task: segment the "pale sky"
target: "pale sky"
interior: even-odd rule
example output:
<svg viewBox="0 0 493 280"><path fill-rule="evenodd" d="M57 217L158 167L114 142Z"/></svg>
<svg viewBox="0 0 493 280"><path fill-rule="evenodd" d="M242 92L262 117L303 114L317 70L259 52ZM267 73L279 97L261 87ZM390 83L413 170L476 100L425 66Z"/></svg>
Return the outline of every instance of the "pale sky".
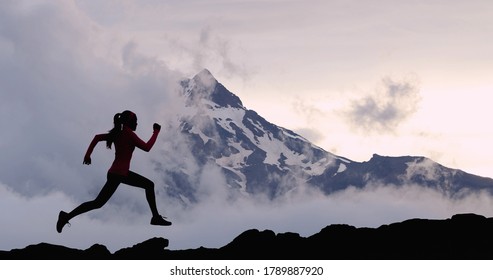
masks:
<svg viewBox="0 0 493 280"><path fill-rule="evenodd" d="M414 217L446 218L457 212L470 212L493 216L493 198L487 195L473 195L453 202L436 193L411 186L402 190L387 189L383 186L370 186L366 191L350 189L328 198L309 192L273 205L257 201L241 201L231 206L223 200L221 176L210 177L211 185L204 203L186 211L177 206L161 191L157 191L158 206L175 224L168 229L149 227L149 212L143 195L138 190L123 188L101 209L80 217L61 235L54 231L59 210L67 210L95 197L104 182L113 154L102 147L95 148L92 166L82 166L82 158L92 137L111 128L113 115L126 109L134 110L139 117L138 136L150 137L152 122L160 122L164 129L151 153L135 153L132 164L135 169L156 182L162 177L153 170L152 160L172 161L188 151L168 149L178 136L168 133L166 121L180 108L175 99L177 80L193 76L205 67L227 88L240 97L246 107L257 112L272 123L295 131L329 152L357 161L368 161L374 153L389 156L426 156L442 165L493 178L493 130L489 122L493 114L489 100L493 90L493 1L332 1L230 0L226 1L88 0L9 0L0 2L0 126L3 132L0 141L0 222L2 226L0 250L22 247L33 243L48 242L82 248L101 243L114 250L157 236L169 237L173 248L221 246L245 230L252 228L299 232L303 235L314 234L329 223L346 223L358 226L375 226Z"/></svg>

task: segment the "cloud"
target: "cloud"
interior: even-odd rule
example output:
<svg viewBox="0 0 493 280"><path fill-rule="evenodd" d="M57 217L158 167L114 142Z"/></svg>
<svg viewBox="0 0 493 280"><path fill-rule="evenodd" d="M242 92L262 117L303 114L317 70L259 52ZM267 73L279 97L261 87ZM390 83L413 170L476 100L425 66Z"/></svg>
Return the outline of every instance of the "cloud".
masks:
<svg viewBox="0 0 493 280"><path fill-rule="evenodd" d="M166 103L171 100L179 75L170 71L150 58L146 60L139 56L134 45L122 45L118 51L125 60L123 67L105 58L102 54L109 50L92 40L101 36L97 26L79 13L70 1L49 1L34 5L19 1L6 1L0 4L2 27L0 31L0 40L3 46L0 63L1 126L4 131L0 145L5 152L0 160L0 177L6 183L17 186L16 191L27 193L33 188L71 187L57 182L56 178L46 178L46 165L50 163L74 170L80 169L81 158L93 134L111 129L113 115L128 108L137 111L142 124L148 123L149 128L140 128L150 134L152 123ZM147 72L139 71L147 68Z"/></svg>
<svg viewBox="0 0 493 280"><path fill-rule="evenodd" d="M186 41L181 38L174 37L172 36L168 38L168 43L172 51L178 54L182 57L181 64L178 68L192 69L197 72L205 68L213 70L217 74L222 75L228 78L239 78L246 81L251 75L251 71L247 69L245 60L244 62L237 58L246 56L240 47L229 38L217 32L211 25L202 27L197 33L195 41ZM241 56L237 56L237 52L242 53Z"/></svg>
<svg viewBox="0 0 493 280"><path fill-rule="evenodd" d="M313 104L307 104L306 100L298 96L292 104L292 107L294 111L304 117L308 123L313 123L316 119L325 117L325 116L324 112L315 105Z"/></svg>
<svg viewBox="0 0 493 280"><path fill-rule="evenodd" d="M145 140L152 134L152 123L157 122L164 126L156 146L174 137L165 130L181 107L177 91L182 74L171 70L156 58L143 55L138 48L138 43L131 40L123 40L117 35L107 32L82 14L71 1L38 1L36 6L29 1L5 1L0 4L0 112L0 125L4 132L0 140L0 182L8 186L7 199L11 198L20 205L0 203L0 209L5 213L15 213L16 221L4 216L5 227L11 227L13 235L17 227L34 241L46 237L54 241L58 240L51 232L59 210L67 211L81 203L95 198L105 181L106 172L112 161L114 150L108 150L101 144L94 150L92 166L82 166L82 158L93 136L108 131L112 126L113 115L126 109L136 112L139 119L138 135ZM136 215L141 215L147 224L150 215L144 194L123 185L106 206L108 210L95 212L86 217L81 217L80 221L89 223L122 219L129 220ZM134 170L157 182L160 176L154 169L153 157L160 153L158 148L150 154L136 152L132 164ZM21 209L31 209L31 215L43 216L36 219L50 225L48 229L38 223L27 230L18 223L32 220ZM48 209L33 209L38 201L47 201ZM121 216L113 209L123 207L129 210ZM19 243L12 241L12 246Z"/></svg>
<svg viewBox="0 0 493 280"><path fill-rule="evenodd" d="M62 245L74 248L86 249L95 244L104 244L112 251L131 246L153 237L162 235L162 228L149 225L150 211L143 213L136 212L131 206L127 205L123 207L113 204L105 205L100 212L96 211L74 218L71 222L71 226L66 226L62 234L57 233L55 229L56 220L60 209L67 209L75 207L79 202L59 191L27 198L15 192L13 188L0 183L0 204L2 208L0 212L0 221L3 225L2 230L2 238L0 242L0 250L9 250L43 242ZM137 190L129 188L120 188L116 195L118 199ZM143 201L144 193L140 192Z"/></svg>
<svg viewBox="0 0 493 280"><path fill-rule="evenodd" d="M381 82L378 89L372 94L364 97L358 100L353 100L348 110L344 112L345 117L354 128L363 130L369 132L392 132L404 121L417 111L420 99L418 83L414 80L408 78L401 81L397 81L389 77L384 77Z"/></svg>
<svg viewBox="0 0 493 280"><path fill-rule="evenodd" d="M156 236L161 236L170 240L170 249L185 249L203 247L214 248L224 246L245 230L252 229L270 229L276 232L296 232L304 236L311 236L329 224L347 224L359 227L374 227L413 218L436 219L444 219L458 213L475 213L491 217L493 213L493 198L487 193L471 193L459 199L451 199L434 190L414 185L401 187L372 184L363 189L349 188L329 196L323 195L312 188L298 188L273 201L269 200L264 197L240 196L231 197L225 196L224 184L216 177L211 181L208 172L216 172L212 169L208 169L202 174L204 181L201 203L188 208L183 208L162 198L158 198L158 208L166 209L165 213L174 223L171 227L163 228L149 225L149 211L138 212L131 208L132 202L143 201L143 193L133 188L121 187L112 199L120 199L127 196L132 198L124 205L109 203L100 209L73 219L71 227L66 227L61 235L54 230L57 214L60 208L69 209L80 203L60 192L54 192L28 199L14 192L12 188L0 183L0 205L10 211L1 211L0 222L5 225L0 242L0 250L7 250L44 242L85 249L96 243L103 244L113 251L130 246ZM115 239L115 232L120 234Z"/></svg>
<svg viewBox="0 0 493 280"><path fill-rule="evenodd" d="M192 210L188 210L182 213L183 219L176 227L170 230L170 248L220 247L225 245L240 233L250 228L263 229L270 229L276 232L296 232L304 236L309 236L318 232L327 225L334 224L348 224L360 227L378 227L382 225L414 218L433 219L446 219L457 213L474 213L490 216L493 212L493 198L485 193L472 193L460 199L450 199L435 190L413 185L403 187L374 185L370 185L363 189L350 188L330 196L324 196L310 189L306 189L276 201L271 201L247 198L239 199L233 202L217 201L208 204L206 199ZM202 233L198 237L197 232Z"/></svg>
<svg viewBox="0 0 493 280"><path fill-rule="evenodd" d="M315 129L309 128L299 128L294 131L298 134L309 140L310 142L315 143L323 139L326 136L319 131Z"/></svg>

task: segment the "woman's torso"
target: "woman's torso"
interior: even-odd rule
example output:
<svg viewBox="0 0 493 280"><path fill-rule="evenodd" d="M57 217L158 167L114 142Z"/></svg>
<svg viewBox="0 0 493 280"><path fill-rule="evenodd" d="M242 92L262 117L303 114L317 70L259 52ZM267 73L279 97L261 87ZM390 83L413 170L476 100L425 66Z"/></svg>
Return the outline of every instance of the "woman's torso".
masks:
<svg viewBox="0 0 493 280"><path fill-rule="evenodd" d="M134 132L130 129L125 126L121 133L118 135L114 141L115 151L115 159L113 163L108 172L120 175L126 176L130 168L130 163L132 156L133 152L135 149L135 144L133 140Z"/></svg>

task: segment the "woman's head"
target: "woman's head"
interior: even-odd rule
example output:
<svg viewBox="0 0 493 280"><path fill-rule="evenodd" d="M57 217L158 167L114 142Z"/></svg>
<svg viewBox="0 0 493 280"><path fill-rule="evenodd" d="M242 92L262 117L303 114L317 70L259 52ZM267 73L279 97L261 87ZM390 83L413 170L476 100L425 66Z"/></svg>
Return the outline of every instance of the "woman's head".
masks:
<svg viewBox="0 0 493 280"><path fill-rule="evenodd" d="M120 131L123 127L121 126L126 126L135 131L137 126L137 118L136 114L131 111L127 110L126 110L121 113L116 114L114 118L114 121L115 127L120 126Z"/></svg>
<svg viewBox="0 0 493 280"><path fill-rule="evenodd" d="M127 110L126 110L121 113L119 113L115 114L114 119L114 127L109 132L109 136L107 142L107 148L111 148L112 143L113 143L118 135L123 129L124 125L135 131L137 127L137 118L136 114L131 111Z"/></svg>

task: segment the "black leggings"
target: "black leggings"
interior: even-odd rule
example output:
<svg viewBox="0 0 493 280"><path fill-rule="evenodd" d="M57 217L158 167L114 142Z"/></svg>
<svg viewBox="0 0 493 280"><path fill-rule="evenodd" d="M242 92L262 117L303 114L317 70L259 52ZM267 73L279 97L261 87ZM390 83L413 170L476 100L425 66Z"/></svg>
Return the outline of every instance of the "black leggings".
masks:
<svg viewBox="0 0 493 280"><path fill-rule="evenodd" d="M107 175L107 181L96 198L94 200L83 203L68 214L68 220L76 216L92 210L100 208L109 200L116 190L118 186L122 183L132 186L142 188L145 190L146 198L150 208L153 216L159 216L159 214L156 205L154 189L154 183L150 180L136 173L129 171L128 175L126 176L109 173Z"/></svg>

